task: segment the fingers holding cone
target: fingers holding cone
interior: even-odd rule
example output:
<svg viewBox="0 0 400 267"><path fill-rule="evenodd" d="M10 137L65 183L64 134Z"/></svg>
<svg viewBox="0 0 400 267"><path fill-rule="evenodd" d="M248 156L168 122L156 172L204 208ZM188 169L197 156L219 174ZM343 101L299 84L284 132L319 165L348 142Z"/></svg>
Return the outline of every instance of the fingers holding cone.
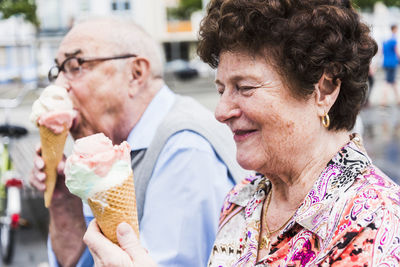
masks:
<svg viewBox="0 0 400 267"><path fill-rule="evenodd" d="M139 236L139 228L137 215L135 191L132 171L131 174L124 180L123 184L113 187L105 191L99 192L92 197L88 199L88 203L97 221L97 222L105 236L115 243L117 243L116 228L123 221L128 222L137 234Z"/></svg>
<svg viewBox="0 0 400 267"><path fill-rule="evenodd" d="M89 225L83 239L91 252L96 266L141 266L150 267L157 266L146 250L141 245L138 236L130 225L125 222L119 224L116 230L116 234L118 238L118 242L119 246L108 239L102 234L100 229L97 224L97 220L93 219Z"/></svg>
<svg viewBox="0 0 400 267"><path fill-rule="evenodd" d="M45 191L45 182L46 176L44 172L44 165L45 165L40 153L41 153L40 144L36 149L36 154L35 154L33 162L34 162L29 181L30 185L38 190L38 191L43 192Z"/></svg>

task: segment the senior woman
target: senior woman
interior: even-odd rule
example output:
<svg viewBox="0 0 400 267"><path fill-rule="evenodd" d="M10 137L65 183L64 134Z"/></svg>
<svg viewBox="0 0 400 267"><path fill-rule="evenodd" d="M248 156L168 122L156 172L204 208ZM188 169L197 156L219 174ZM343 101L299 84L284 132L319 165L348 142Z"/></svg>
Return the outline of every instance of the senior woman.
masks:
<svg viewBox="0 0 400 267"><path fill-rule="evenodd" d="M217 119L231 128L237 147L237 160L243 168L257 171L259 175L248 178L228 195L222 210L218 234L209 261L209 266L400 266L400 188L370 162L358 134L350 134L366 94L369 63L377 50L377 44L370 38L368 27L362 22L349 1L329 0L215 0L210 3L200 30L199 56L217 70L216 85L221 97L215 113ZM103 243L94 240L102 237L93 222L85 239L92 251L101 248ZM146 266L141 260L148 259L147 254L136 249L141 256L129 255L138 266Z"/></svg>

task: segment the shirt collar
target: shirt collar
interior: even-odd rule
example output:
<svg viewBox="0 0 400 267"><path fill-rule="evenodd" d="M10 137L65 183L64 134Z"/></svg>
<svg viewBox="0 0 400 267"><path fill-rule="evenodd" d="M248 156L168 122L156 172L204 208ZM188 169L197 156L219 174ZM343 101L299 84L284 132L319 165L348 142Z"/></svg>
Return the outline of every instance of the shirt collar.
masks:
<svg viewBox="0 0 400 267"><path fill-rule="evenodd" d="M167 114L172 107L175 100L176 96L165 84L152 100L146 109L139 121L131 131L128 136L127 141L131 147L132 151L148 148L155 134L158 127Z"/></svg>
<svg viewBox="0 0 400 267"><path fill-rule="evenodd" d="M296 212L292 220L288 223L283 232L289 230L296 222L308 230L318 235L320 238L325 239L327 234L327 220L330 214L330 211L341 193L346 191L355 181L357 177L367 166L371 165L371 161L367 155L362 143L360 136L354 133L351 137L351 141L342 148L327 165L320 175ZM260 200L265 198L271 188L269 180L262 176L258 176L252 178L250 183L244 186L237 186L234 191L229 197L229 201L246 209L246 217L250 216L251 212L255 210L254 200L258 200L258 204L263 204Z"/></svg>
<svg viewBox="0 0 400 267"><path fill-rule="evenodd" d="M270 184L269 180L260 174L256 174L255 176L251 176L245 179L245 181L235 186L234 191L230 193L229 198L229 202L233 203L239 206L246 207L251 200L255 198L259 198L261 193L263 197L268 190L269 192Z"/></svg>
<svg viewBox="0 0 400 267"><path fill-rule="evenodd" d="M307 195L299 208L296 212L292 222L288 224L284 231L288 230L296 222L308 230L313 232L321 238L325 239L327 234L328 220L330 213L338 198L352 186L357 177L372 163L366 152L362 144L361 138L357 134L353 134L349 143L343 147L327 165L320 175Z"/></svg>

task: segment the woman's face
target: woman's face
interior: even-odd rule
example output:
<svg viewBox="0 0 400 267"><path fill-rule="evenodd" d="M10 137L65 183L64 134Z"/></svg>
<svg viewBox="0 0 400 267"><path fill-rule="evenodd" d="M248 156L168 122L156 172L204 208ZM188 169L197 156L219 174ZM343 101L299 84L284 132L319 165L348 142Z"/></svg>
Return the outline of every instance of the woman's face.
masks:
<svg viewBox="0 0 400 267"><path fill-rule="evenodd" d="M311 142L321 125L314 102L315 97L311 97L306 100L294 97L271 65L262 56L252 56L246 53L232 52L221 52L217 74L216 85L221 97L215 112L216 119L227 124L232 130L237 147L237 159L240 165L246 169L250 169L268 175L279 175L283 172L289 171L295 167L304 150L310 148Z"/></svg>

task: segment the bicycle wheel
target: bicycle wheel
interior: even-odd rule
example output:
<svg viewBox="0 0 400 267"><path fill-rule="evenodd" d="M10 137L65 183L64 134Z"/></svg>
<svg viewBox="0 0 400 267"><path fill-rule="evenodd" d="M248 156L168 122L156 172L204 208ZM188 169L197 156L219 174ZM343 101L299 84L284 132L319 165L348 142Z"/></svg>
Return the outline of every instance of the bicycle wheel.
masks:
<svg viewBox="0 0 400 267"><path fill-rule="evenodd" d="M11 263L13 256L15 244L15 240L16 230L18 227L19 216L21 208L20 192L18 187L11 186L7 187L6 202L6 208L5 212L4 217L1 217L0 224L0 239L1 253L2 259L4 263Z"/></svg>
<svg viewBox="0 0 400 267"><path fill-rule="evenodd" d="M11 263L13 257L15 241L15 232L13 228L12 230L9 224L1 224L0 229L1 250L1 254L3 262L8 264Z"/></svg>

